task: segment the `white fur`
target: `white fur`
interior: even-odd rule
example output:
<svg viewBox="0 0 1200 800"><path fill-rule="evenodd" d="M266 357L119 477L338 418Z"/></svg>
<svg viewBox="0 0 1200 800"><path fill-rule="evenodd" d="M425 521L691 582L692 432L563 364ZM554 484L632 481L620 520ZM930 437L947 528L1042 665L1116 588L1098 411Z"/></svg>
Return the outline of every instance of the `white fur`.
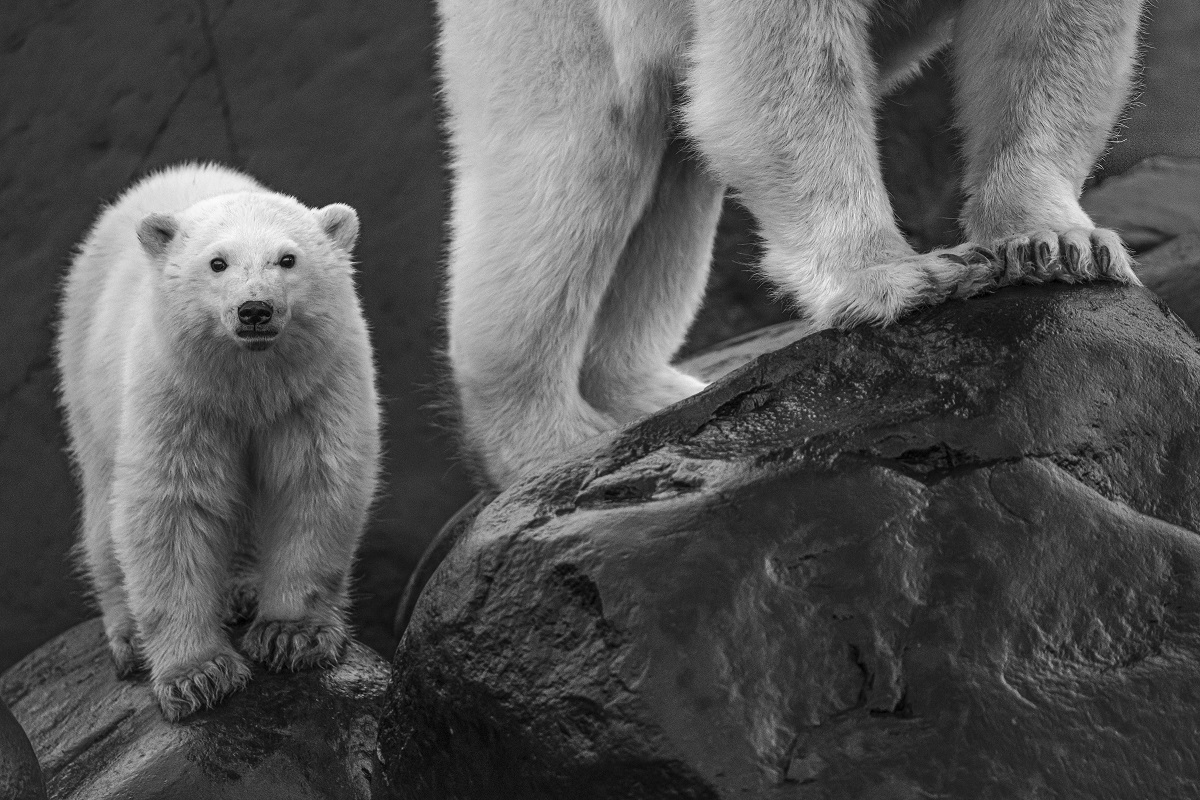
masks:
<svg viewBox="0 0 1200 800"><path fill-rule="evenodd" d="M222 626L232 601L257 596L257 615L242 644L249 654L276 667L306 665L335 658L344 642L349 568L378 481L379 415L368 333L352 281L351 249L359 231L356 213L340 203L314 211L234 171L214 165L183 165L139 181L102 213L83 243L66 279L58 353L70 445L83 487L82 551L120 673L145 660L165 715L175 719L240 687L250 677L246 661L232 646ZM266 349L253 349L239 335L239 305L250 300L272 303L278 336ZM218 256L229 266L218 274L210 266ZM293 268L279 266L288 253L297 260Z"/></svg>
<svg viewBox="0 0 1200 800"><path fill-rule="evenodd" d="M1129 86L1140 0L471 0L440 0L440 56L454 171L449 297L450 351L467 443L492 483L503 487L568 446L692 394L703 384L669 366L701 300L724 185L732 186L759 221L767 249L760 269L820 326L891 321L918 304L972 294L1003 281L1112 279L1134 282L1130 259L1112 232L1096 230L1077 202L1083 181L1106 140ZM960 121L966 137L966 244L948 251L916 254L897 228L882 180L873 117L879 95L915 70L953 35ZM694 153L668 141L671 124L683 124ZM673 123L670 93L682 85L689 101Z"/></svg>

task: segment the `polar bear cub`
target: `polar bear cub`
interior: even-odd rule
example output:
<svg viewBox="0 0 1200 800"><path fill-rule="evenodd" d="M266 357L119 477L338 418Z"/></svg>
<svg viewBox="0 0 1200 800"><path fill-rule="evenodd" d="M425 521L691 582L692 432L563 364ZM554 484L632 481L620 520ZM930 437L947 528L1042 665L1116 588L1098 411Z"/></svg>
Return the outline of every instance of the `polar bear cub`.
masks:
<svg viewBox="0 0 1200 800"><path fill-rule="evenodd" d="M102 213L79 249L66 280L57 350L70 448L83 488L82 552L118 671L123 677L145 663L165 717L176 720L242 687L252 675L246 658L235 649L223 626L236 607L252 607L253 620L241 643L244 653L276 670L333 663L346 643L349 570L378 481L380 420L368 331L353 283L351 253L360 227L355 210L340 203L313 210L235 171L214 165L182 165L142 179Z"/></svg>

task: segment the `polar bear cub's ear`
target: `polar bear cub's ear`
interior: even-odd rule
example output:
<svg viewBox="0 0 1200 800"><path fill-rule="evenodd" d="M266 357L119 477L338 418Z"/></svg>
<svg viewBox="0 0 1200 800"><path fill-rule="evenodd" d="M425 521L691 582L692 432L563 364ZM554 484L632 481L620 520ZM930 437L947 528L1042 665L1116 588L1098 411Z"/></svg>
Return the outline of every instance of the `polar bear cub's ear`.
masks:
<svg viewBox="0 0 1200 800"><path fill-rule="evenodd" d="M178 233L179 227L178 220L170 214L152 213L142 219L137 228L138 239L146 253L154 260L160 260L164 256L169 245Z"/></svg>
<svg viewBox="0 0 1200 800"><path fill-rule="evenodd" d="M319 225L336 246L348 253L352 252L355 243L359 232L359 222L356 210L345 204L335 203L316 210L315 212Z"/></svg>

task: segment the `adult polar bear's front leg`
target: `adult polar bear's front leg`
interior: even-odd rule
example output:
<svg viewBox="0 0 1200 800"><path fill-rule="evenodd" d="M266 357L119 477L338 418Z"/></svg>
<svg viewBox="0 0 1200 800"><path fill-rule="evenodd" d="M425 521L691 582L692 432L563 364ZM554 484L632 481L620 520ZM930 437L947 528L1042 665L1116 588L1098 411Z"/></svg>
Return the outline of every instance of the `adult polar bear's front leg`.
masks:
<svg viewBox="0 0 1200 800"><path fill-rule="evenodd" d="M689 130L721 177L734 186L759 223L767 247L761 269L821 326L890 321L915 305L953 295L965 296L994 283L994 274L986 259L966 248L917 255L897 228L879 166L874 115L879 90L869 33L873 3L862 0L808 0L804 2L730 2L726 0L695 0L696 22L686 115Z"/></svg>
<svg viewBox="0 0 1200 800"><path fill-rule="evenodd" d="M953 43L959 125L964 132L966 202L962 218L969 239L1000 252L1011 271L1032 260L1038 277L1074 280L1100 277L1138 284L1130 258L1115 231L1096 228L1078 202L1082 187L1104 147L1129 93L1142 0L968 0L960 13Z"/></svg>
<svg viewBox="0 0 1200 800"><path fill-rule="evenodd" d="M666 145L671 83L667 56L654 54L654 42L640 42L636 25L614 37L592 3L497 0L482 8L473 0L445 0L441 4L441 59L454 171L449 264L449 350L467 444L493 483L501 486L571 446L616 425L618 421L585 399L579 388L591 333L627 242L654 196L656 178Z"/></svg>

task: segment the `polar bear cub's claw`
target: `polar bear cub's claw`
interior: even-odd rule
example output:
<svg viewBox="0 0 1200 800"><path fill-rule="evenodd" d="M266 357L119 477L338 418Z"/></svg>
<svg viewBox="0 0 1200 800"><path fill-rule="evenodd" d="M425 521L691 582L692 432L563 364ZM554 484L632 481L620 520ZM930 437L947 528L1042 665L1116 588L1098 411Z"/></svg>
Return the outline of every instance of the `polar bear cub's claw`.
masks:
<svg viewBox="0 0 1200 800"><path fill-rule="evenodd" d="M274 620L255 622L243 638L242 645L244 651L255 661L262 663L275 672L327 667L337 663L348 640L347 631L342 623L322 624L307 620Z"/></svg>
<svg viewBox="0 0 1200 800"><path fill-rule="evenodd" d="M144 665L134 632L120 633L109 637L109 648L113 658L117 676L121 679L129 678L143 669Z"/></svg>
<svg viewBox="0 0 1200 800"><path fill-rule="evenodd" d="M245 687L251 678L251 668L244 657L231 649L219 653L206 660L186 664L171 670L153 681L153 689L165 717L170 721L177 721L203 708L210 708L227 696Z"/></svg>

